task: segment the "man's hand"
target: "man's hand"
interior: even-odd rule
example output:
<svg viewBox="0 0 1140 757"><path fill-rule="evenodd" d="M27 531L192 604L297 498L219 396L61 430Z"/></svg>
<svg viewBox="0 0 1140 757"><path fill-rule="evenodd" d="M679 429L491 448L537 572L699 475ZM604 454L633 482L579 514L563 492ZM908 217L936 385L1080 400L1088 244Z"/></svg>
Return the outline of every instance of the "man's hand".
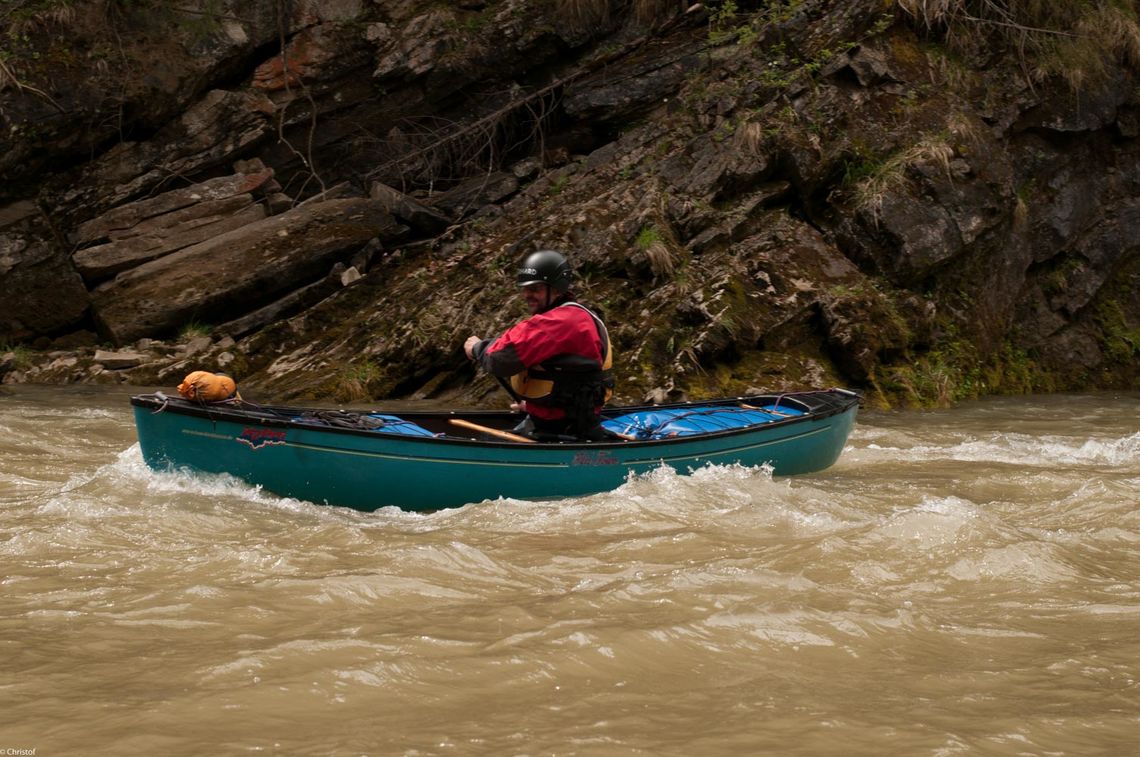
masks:
<svg viewBox="0 0 1140 757"><path fill-rule="evenodd" d="M473 335L468 337L464 344L464 350L467 357L470 361L474 359L473 350L475 346L483 340L479 337Z"/></svg>

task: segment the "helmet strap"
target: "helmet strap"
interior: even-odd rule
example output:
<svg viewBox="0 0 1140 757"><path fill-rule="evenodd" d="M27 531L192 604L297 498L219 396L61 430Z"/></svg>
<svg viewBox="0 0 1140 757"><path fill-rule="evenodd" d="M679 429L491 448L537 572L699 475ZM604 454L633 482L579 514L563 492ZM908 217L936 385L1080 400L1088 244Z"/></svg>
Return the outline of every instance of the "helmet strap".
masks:
<svg viewBox="0 0 1140 757"><path fill-rule="evenodd" d="M553 288L548 286L544 305L536 312L541 313L545 313L557 306L570 301L576 301L573 295L570 291L564 292L558 291Z"/></svg>

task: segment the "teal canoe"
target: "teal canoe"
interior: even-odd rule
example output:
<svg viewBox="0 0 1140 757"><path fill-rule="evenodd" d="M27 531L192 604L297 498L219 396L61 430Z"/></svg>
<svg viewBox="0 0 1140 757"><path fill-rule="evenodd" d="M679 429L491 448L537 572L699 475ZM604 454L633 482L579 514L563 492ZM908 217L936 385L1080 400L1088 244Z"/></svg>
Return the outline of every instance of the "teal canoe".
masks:
<svg viewBox="0 0 1140 757"><path fill-rule="evenodd" d="M157 471L183 470L229 475L278 495L366 511L392 506L407 510L436 510L503 497L538 501L614 490L634 474L642 474L665 464L684 474L706 465L770 465L777 476L825 470L839 458L855 421L860 395L844 389L830 390L758 395L696 403L606 408L604 426L621 437L597 442L555 441L529 442L510 433L521 418L518 414L494 411L406 412L340 411L261 405L240 400L203 404L156 393L131 397L142 457Z"/></svg>

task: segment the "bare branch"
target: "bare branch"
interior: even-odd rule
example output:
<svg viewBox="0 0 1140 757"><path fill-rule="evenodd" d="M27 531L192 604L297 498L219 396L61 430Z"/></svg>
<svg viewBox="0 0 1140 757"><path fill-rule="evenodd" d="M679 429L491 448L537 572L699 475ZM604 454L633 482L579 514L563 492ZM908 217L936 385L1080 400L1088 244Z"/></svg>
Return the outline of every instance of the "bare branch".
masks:
<svg viewBox="0 0 1140 757"><path fill-rule="evenodd" d="M12 71L2 58L0 60L0 91L10 86L21 92L28 92L38 96L46 100L61 113L65 112L64 108L49 95L41 89L27 84L21 81Z"/></svg>

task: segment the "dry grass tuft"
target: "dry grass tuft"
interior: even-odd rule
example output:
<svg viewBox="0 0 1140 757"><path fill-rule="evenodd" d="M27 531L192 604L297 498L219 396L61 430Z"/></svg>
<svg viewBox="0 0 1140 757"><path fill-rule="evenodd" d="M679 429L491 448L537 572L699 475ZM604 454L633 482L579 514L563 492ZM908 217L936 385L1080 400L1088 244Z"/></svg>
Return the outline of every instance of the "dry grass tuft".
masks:
<svg viewBox="0 0 1140 757"><path fill-rule="evenodd" d="M1114 4L1102 2L1081 18L1076 30L1077 37L1084 40L1094 40L1095 44L1090 46L1111 50L1125 64L1135 68L1140 68L1140 25L1134 8L1125 9Z"/></svg>
<svg viewBox="0 0 1140 757"><path fill-rule="evenodd" d="M682 5L676 0L634 0L632 11L634 19L638 22L644 24L651 24L665 20L683 11Z"/></svg>
<svg viewBox="0 0 1140 757"><path fill-rule="evenodd" d="M7 0L0 12L0 32L11 38L21 37L39 29L57 27L67 27L77 19L77 11L70 3L63 0L38 1L24 0Z"/></svg>
<svg viewBox="0 0 1140 757"><path fill-rule="evenodd" d="M937 138L927 138L907 149L895 154L883 162L880 167L869 176L858 183L854 189L854 198L856 207L870 212L874 218L878 219L885 197L890 193L906 185L906 170L912 166L934 164L943 170L950 178L950 163L955 154L953 147L944 140Z"/></svg>
<svg viewBox="0 0 1140 757"><path fill-rule="evenodd" d="M10 88L22 92L27 92L39 96L61 110L60 105L43 90L29 84L19 76L10 63L19 62L20 57L6 46L13 41L22 39L37 31L65 28L75 23L78 14L69 0L5 0L0 6L0 92Z"/></svg>
<svg viewBox="0 0 1140 757"><path fill-rule="evenodd" d="M560 13L577 29L587 29L602 26L608 23L611 11L611 5L610 0L561 0Z"/></svg>
<svg viewBox="0 0 1140 757"><path fill-rule="evenodd" d="M676 267L676 263L672 252L664 241L658 240L647 247L644 251L649 262L652 271L654 275L663 278L672 276Z"/></svg>
<svg viewBox="0 0 1140 757"><path fill-rule="evenodd" d="M738 147L743 151L750 154L757 155L763 152L766 141L766 128L762 123L751 121L739 126L733 135Z"/></svg>
<svg viewBox="0 0 1140 757"><path fill-rule="evenodd" d="M677 268L678 253L673 249L675 242L670 238L671 232L662 232L661 228L652 222L641 228L635 240L636 247L644 254L655 277L666 278L671 277Z"/></svg>
<svg viewBox="0 0 1140 757"><path fill-rule="evenodd" d="M896 0L897 5L920 25L943 35L948 46L954 50L968 53L1000 45L1014 53L1030 83L1058 76L1076 91L1103 77L1115 60L1134 68L1140 68L1140 28L1135 3L1125 0Z"/></svg>
<svg viewBox="0 0 1140 757"><path fill-rule="evenodd" d="M334 392L337 400L347 402L357 402L371 399L370 384L381 376L380 368L369 360L359 364L344 367L338 376Z"/></svg>

